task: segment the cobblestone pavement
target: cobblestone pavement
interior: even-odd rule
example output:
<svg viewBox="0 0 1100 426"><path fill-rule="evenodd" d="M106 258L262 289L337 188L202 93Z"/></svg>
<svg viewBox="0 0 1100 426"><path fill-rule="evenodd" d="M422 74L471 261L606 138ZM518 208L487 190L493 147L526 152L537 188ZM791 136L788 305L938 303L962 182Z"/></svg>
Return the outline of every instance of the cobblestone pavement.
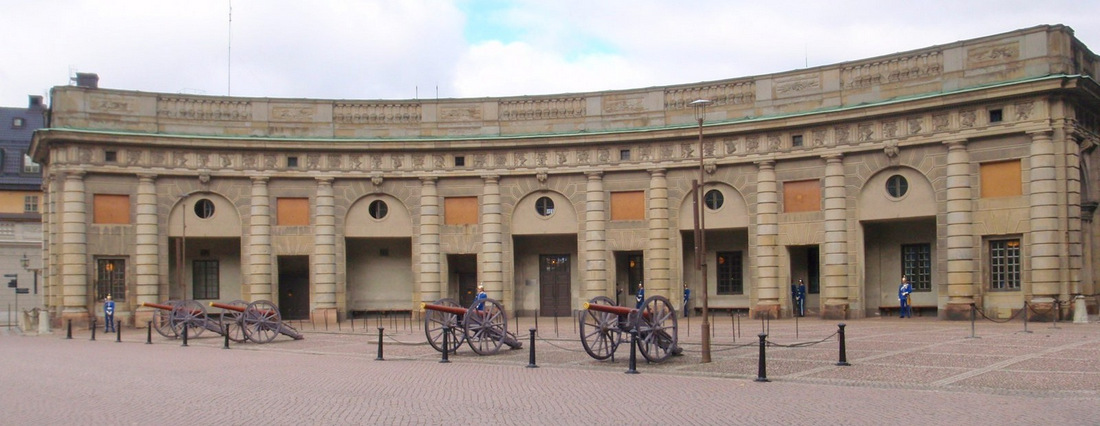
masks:
<svg viewBox="0 0 1100 426"><path fill-rule="evenodd" d="M626 374L629 345L620 348L615 362L593 360L582 350L571 318L540 318L536 344L538 368L528 368L530 317L518 321L524 348L481 357L464 346L443 365L440 354L425 344L424 332L413 319L383 318L335 326L291 323L306 335L300 342L281 336L268 345L234 344L226 351L221 337L206 335L189 340L189 346L155 335L147 345L145 329L125 328L120 344L114 335L99 334L93 343L88 330L74 330L73 340L64 339L64 329L41 337L0 331L0 384L0 424L302 424L436 424L456 421L489 424L843 424L1100 424L1100 324L1029 324L1027 333L1021 321L1001 325L983 320L975 324L924 319L881 318L846 321L846 354L851 366L839 366L838 322L805 319L763 322L722 315L714 319L712 363L700 364L699 318L680 319L680 339L685 354L661 364L646 364L639 355L638 375ZM766 383L758 381L759 332L767 331ZM376 361L378 326L384 326L384 361Z"/></svg>

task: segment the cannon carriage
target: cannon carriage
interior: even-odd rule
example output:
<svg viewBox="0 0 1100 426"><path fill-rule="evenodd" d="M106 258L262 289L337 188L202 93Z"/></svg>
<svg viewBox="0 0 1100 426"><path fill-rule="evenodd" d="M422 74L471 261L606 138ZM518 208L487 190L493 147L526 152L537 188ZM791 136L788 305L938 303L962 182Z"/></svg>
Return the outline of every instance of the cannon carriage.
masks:
<svg viewBox="0 0 1100 426"><path fill-rule="evenodd" d="M612 357L620 344L627 340L627 335L636 330L638 347L643 356L650 362L663 362L671 356L680 354L683 350L678 347L678 327L676 313L668 299L661 296L651 296L644 301L641 309L618 306L609 297L599 296L584 304L579 329L582 344L586 352L594 359L604 360Z"/></svg>
<svg viewBox="0 0 1100 426"><path fill-rule="evenodd" d="M243 302L226 304L211 302L209 306L223 309L223 318L236 323L242 340L246 339L258 343L269 343L281 333L295 340L300 340L304 338L299 332L288 324L282 321L280 311L274 303L264 300L259 300L242 306Z"/></svg>
<svg viewBox="0 0 1100 426"><path fill-rule="evenodd" d="M153 314L152 327L161 335L168 338L176 338L182 335L186 328L188 337L198 337L208 330L237 342L252 341L256 343L266 343L271 341L280 333L298 340L303 338L299 332L281 321L281 316L277 306L271 302L262 300L250 303L240 300L224 303L211 302L210 306L222 309L222 313L215 315L209 314L202 304L193 300L171 300L163 304L143 302L142 306L156 308Z"/></svg>
<svg viewBox="0 0 1100 426"><path fill-rule="evenodd" d="M502 304L494 299L477 300L468 308L462 308L455 300L446 298L430 303L422 303L421 308L425 312L424 319L425 334L430 345L438 351L453 352L466 342L474 352L480 355L491 355L497 353L504 344L513 349L520 349L522 345L513 334L507 331L507 316ZM445 348L444 344L444 334L448 335Z"/></svg>

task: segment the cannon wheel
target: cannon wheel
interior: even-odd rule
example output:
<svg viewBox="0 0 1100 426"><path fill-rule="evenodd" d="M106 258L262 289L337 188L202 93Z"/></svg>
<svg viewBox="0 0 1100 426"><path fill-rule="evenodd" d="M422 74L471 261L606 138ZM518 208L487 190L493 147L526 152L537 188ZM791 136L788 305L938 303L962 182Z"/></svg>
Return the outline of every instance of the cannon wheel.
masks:
<svg viewBox="0 0 1100 426"><path fill-rule="evenodd" d="M475 300L464 317L463 324L466 340L473 351L480 355L489 355L496 354L500 349L507 334L507 318L502 304L492 298L482 300ZM485 303L482 309L477 309L481 303Z"/></svg>
<svg viewBox="0 0 1100 426"><path fill-rule="evenodd" d="M184 326L188 328L188 338L198 338L206 329L204 325L207 319L206 311L203 305L193 300L184 300L174 304L170 320L171 328L175 331L177 335L182 335Z"/></svg>
<svg viewBox="0 0 1100 426"><path fill-rule="evenodd" d="M458 331L460 325L458 322L457 315L445 312L430 310L425 310L424 316L425 328L425 333L429 344L438 351L443 353L443 336L449 326L451 331L448 337L448 349L449 353L454 353L457 348L464 342L465 336ZM431 303L437 305L459 307L459 304L453 299L446 298L437 300Z"/></svg>
<svg viewBox="0 0 1100 426"><path fill-rule="evenodd" d="M248 304L243 315L243 329L245 337L249 340L259 344L271 342L274 338L278 336L281 325L281 316L277 306L272 302L264 300L260 300Z"/></svg>
<svg viewBox="0 0 1100 426"><path fill-rule="evenodd" d="M669 300L661 296L653 296L646 299L643 305L637 328L639 341L638 346L643 356L650 362L658 363L664 361L677 350L678 330L676 313Z"/></svg>
<svg viewBox="0 0 1100 426"><path fill-rule="evenodd" d="M179 337L171 323L171 311L157 309L153 311L152 320L152 326L157 333L167 338L174 339ZM178 301L170 300L165 303L170 306L174 306Z"/></svg>
<svg viewBox="0 0 1100 426"><path fill-rule="evenodd" d="M610 358L615 352L621 340L622 330L620 329L618 316L614 314L590 310L586 310L581 313L582 317L579 327L582 344L586 352L594 359L603 360ZM589 301L589 304L615 306L615 302L605 296L597 296Z"/></svg>
<svg viewBox="0 0 1100 426"><path fill-rule="evenodd" d="M235 342L240 343L247 340L244 330L243 323L244 311L227 310L223 309L219 319L221 324L229 334L229 339ZM247 309L248 303L242 300L235 300L226 304L236 306Z"/></svg>

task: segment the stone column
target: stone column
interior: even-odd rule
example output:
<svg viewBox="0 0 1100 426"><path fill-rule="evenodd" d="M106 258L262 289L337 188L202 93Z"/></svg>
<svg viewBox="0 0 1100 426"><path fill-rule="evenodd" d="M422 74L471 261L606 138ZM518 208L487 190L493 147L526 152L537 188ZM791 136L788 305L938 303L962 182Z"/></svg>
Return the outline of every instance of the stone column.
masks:
<svg viewBox="0 0 1100 426"><path fill-rule="evenodd" d="M845 176L843 160L840 154L824 156L826 162L824 199L825 239L825 258L823 270L823 295L825 300L822 319L847 319L849 304L848 293L848 278L847 243L848 239Z"/></svg>
<svg viewBox="0 0 1100 426"><path fill-rule="evenodd" d="M441 222L439 200L437 189L437 177L421 177L422 187L420 199L419 256L420 273L419 278L420 283L421 301L432 302L446 296L446 285L441 276L440 235Z"/></svg>
<svg viewBox="0 0 1100 426"><path fill-rule="evenodd" d="M250 301L263 300L274 300L272 285L272 261L270 200L268 190L268 184L269 178L265 176L252 177L251 210L249 228L249 287Z"/></svg>
<svg viewBox="0 0 1100 426"><path fill-rule="evenodd" d="M1066 204L1065 209L1066 229L1067 277L1068 277L1062 290L1065 300L1069 300L1074 295L1082 294L1081 284L1084 278L1083 245L1084 239L1081 200L1082 184L1080 180L1081 176L1081 161L1078 142L1071 132L1067 131L1063 143L1066 155Z"/></svg>
<svg viewBox="0 0 1100 426"><path fill-rule="evenodd" d="M136 291L136 300L133 301L136 308L134 320L136 326L143 326L152 319L154 309L142 307L142 303L162 303L159 291L160 276L159 271L159 266L161 262L159 248L159 237L160 233L158 224L156 174L139 174L138 179L136 203L135 271ZM187 214L186 209L180 213Z"/></svg>
<svg viewBox="0 0 1100 426"><path fill-rule="evenodd" d="M670 255L668 186L666 174L666 170L662 168L649 169L650 177L650 184L648 202L648 239L646 247L646 258L645 263L647 270L645 287L647 296L658 295L666 297L677 306L682 299L682 292L679 297L674 297L676 292L671 288Z"/></svg>
<svg viewBox="0 0 1100 426"><path fill-rule="evenodd" d="M947 242L947 285L948 299L944 314L946 319L961 320L970 319L970 304L974 303L974 284L973 280L976 267L974 260L974 238L972 228L973 203L969 154L966 148L967 141L962 139L943 142L948 146L947 165L947 200L946 204Z"/></svg>
<svg viewBox="0 0 1100 426"><path fill-rule="evenodd" d="M61 280L63 299L62 321L70 319L82 324L89 321L87 305L91 302L88 295L87 223L85 186L83 181L84 171L73 171L64 174L65 181L62 195L61 264Z"/></svg>
<svg viewBox="0 0 1100 426"><path fill-rule="evenodd" d="M614 291L608 289L607 272L606 220L608 212L601 171L590 171L585 173L587 177L586 196L586 204L584 224L585 234L585 247L584 251L585 263L585 283L584 300L587 301L596 296L614 296Z"/></svg>
<svg viewBox="0 0 1100 426"><path fill-rule="evenodd" d="M778 319L780 312L780 295L778 255L778 195L774 160L758 161L756 229L757 295L756 305L753 309L753 317L759 318L764 317Z"/></svg>
<svg viewBox="0 0 1100 426"><path fill-rule="evenodd" d="M488 297L504 302L503 259L503 241L500 188L499 183L499 176L493 175L482 176L484 181L483 196L481 212L481 221L482 241L479 280L485 287Z"/></svg>
<svg viewBox="0 0 1100 426"><path fill-rule="evenodd" d="M1060 257L1061 240L1059 229L1059 200L1055 148L1050 130L1031 132L1029 183L1029 237L1028 250L1020 254L1030 257L1031 296L1038 299L1032 302L1037 311L1043 312L1053 306L1053 299L1059 297L1060 289L1062 263Z"/></svg>
<svg viewBox="0 0 1100 426"><path fill-rule="evenodd" d="M311 318L315 321L323 321L335 323L337 319L337 296L335 244L336 242L333 181L333 177L318 177L317 182L316 205L316 216L314 222L314 233L315 237L313 254L315 307Z"/></svg>

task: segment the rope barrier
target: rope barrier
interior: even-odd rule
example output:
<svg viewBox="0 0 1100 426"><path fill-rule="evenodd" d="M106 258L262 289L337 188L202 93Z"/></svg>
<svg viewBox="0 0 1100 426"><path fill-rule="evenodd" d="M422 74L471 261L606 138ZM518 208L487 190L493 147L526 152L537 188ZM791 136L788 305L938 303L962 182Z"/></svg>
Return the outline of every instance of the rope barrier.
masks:
<svg viewBox="0 0 1100 426"><path fill-rule="evenodd" d="M1008 318L1003 320L995 319L988 316L986 314L982 308L978 308L975 304L975 309L981 316L983 318L992 322L997 323L1001 323L1001 324L1010 322L1017 318L1024 310L1018 310L1012 315Z"/></svg>
<svg viewBox="0 0 1100 426"><path fill-rule="evenodd" d="M818 341L802 342L790 344L781 344L768 340L766 342L768 346L790 348L795 348L811 346L819 344L829 340L838 335L835 331L833 334Z"/></svg>

